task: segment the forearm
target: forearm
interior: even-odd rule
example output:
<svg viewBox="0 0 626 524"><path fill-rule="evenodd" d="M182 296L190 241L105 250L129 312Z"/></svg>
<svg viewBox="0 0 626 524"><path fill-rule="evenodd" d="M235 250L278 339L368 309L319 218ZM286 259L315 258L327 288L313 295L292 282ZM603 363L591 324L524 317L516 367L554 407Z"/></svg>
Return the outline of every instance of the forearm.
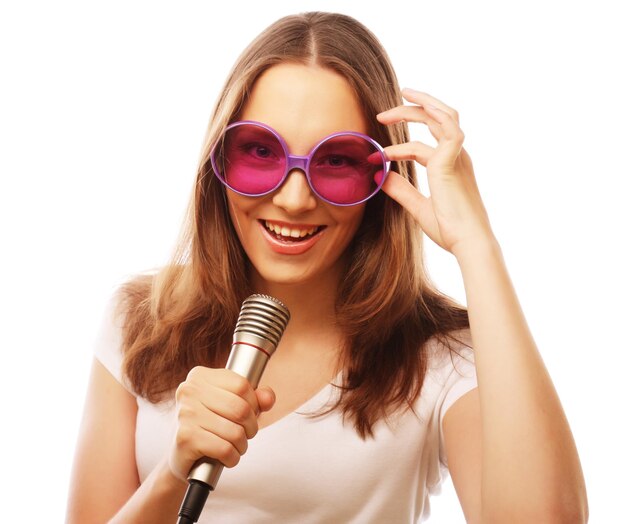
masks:
<svg viewBox="0 0 626 524"><path fill-rule="evenodd" d="M164 459L150 474L124 506L111 520L110 524L146 523L144 522L171 524L176 521L179 509L187 487L186 483L173 476Z"/></svg>
<svg viewBox="0 0 626 524"><path fill-rule="evenodd" d="M537 522L580 522L587 514L586 495L582 471L572 434L557 394L529 330L506 268L500 247L495 240L454 255L459 262L465 286L472 339L474 344L482 420L482 511L485 522L515 522L530 518Z"/></svg>

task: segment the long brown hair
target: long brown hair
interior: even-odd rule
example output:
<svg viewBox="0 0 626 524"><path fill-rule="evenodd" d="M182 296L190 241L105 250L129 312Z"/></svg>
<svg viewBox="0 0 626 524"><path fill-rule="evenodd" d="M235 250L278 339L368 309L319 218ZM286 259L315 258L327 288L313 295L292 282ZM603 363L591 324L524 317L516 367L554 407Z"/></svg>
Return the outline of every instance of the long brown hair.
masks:
<svg viewBox="0 0 626 524"><path fill-rule="evenodd" d="M242 53L229 75L212 114L202 150L194 192L179 242L171 262L154 275L140 275L120 287L120 310L126 317L123 332L124 370L137 393L156 403L167 398L195 364L218 368L225 364L241 302L251 293L247 270L248 262L226 208L223 187L215 177L209 159L210 149L226 126L240 112L258 75L273 65L287 61L330 68L346 78L360 99L365 117L371 126L369 134L383 146L409 141L408 126L404 123L388 126L378 124L375 114L403 103L396 76L383 46L367 28L349 16L331 13L312 12L284 17L264 30ZM399 408L412 404L420 393L428 363L424 343L433 337L448 346L454 331L469 328L467 310L434 288L423 264L422 233L404 209L381 192L368 202L364 219L350 247L351 260L335 301L337 322L348 341L340 359L344 380L337 406L363 437L372 434L373 425ZM413 163L393 163L392 168L417 186Z"/></svg>

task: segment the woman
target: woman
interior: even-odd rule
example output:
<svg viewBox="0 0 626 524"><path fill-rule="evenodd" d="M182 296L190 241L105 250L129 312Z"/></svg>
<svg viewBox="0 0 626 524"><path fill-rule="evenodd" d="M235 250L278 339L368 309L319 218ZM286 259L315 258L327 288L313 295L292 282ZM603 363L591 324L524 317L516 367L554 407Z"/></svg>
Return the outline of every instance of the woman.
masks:
<svg viewBox="0 0 626 524"><path fill-rule="evenodd" d="M574 442L557 395L527 327L478 191L456 111L431 96L407 89L400 92L395 74L381 45L367 29L347 15L308 13L280 19L252 42L236 63L217 103L205 141L188 222L173 262L154 276L142 276L124 285L112 302L97 347L74 469L68 512L68 522L174 522L187 485L186 475L198 457L213 457L226 466L216 490L209 497L200 522L419 522L428 515L428 495L437 490L448 468L468 522L585 522L588 516L584 481ZM292 319L256 390L244 379L224 367L241 301L253 292L275 296L289 307ZM434 289L423 266L421 230L458 260L466 288L467 311ZM423 122L438 142L436 147L409 141L407 122ZM426 167L431 197L425 198L417 189L412 159ZM281 178L289 155L311 158Z"/></svg>

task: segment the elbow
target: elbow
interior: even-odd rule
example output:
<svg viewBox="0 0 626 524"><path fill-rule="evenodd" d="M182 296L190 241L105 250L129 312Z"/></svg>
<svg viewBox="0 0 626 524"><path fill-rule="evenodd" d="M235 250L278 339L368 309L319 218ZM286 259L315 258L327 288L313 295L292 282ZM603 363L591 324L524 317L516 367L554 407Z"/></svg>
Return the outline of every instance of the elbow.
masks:
<svg viewBox="0 0 626 524"><path fill-rule="evenodd" d="M537 519L535 522L544 522L547 524L588 524L588 509L585 505L585 507L573 509L569 508L551 512L544 520Z"/></svg>
<svg viewBox="0 0 626 524"><path fill-rule="evenodd" d="M550 524L587 524L589 519L589 511L586 498L579 503L564 505L555 505L549 508L537 509L530 511L519 512L502 509L498 511L481 512L481 517L477 522L481 524L501 524L503 521L511 524L517 523Z"/></svg>
<svg viewBox="0 0 626 524"><path fill-rule="evenodd" d="M561 512L557 515L551 515L547 513L531 514L526 513L522 515L518 514L512 515L511 513L492 515L483 515L479 521L467 521L470 522L480 522L480 524L500 524L504 522L511 524L527 524L531 522L534 524L588 524L588 514L584 512L571 513Z"/></svg>
<svg viewBox="0 0 626 524"><path fill-rule="evenodd" d="M582 502L576 506L563 511L560 520L555 520L555 522L571 523L576 524L587 524L589 519L589 511L588 504L586 498Z"/></svg>
<svg viewBox="0 0 626 524"><path fill-rule="evenodd" d="M586 494L586 490L583 489L581 493L576 497L573 496L569 501L565 502L563 501L559 504L554 506L550 514L551 520L547 520L547 522L562 523L583 524L587 524L589 519L589 508Z"/></svg>
<svg viewBox="0 0 626 524"><path fill-rule="evenodd" d="M550 524L587 524L589 520L589 508L586 489L584 482L574 485L569 485L564 482L560 482L541 490L517 489L517 498L490 497L481 501L480 524L504 523L511 524L517 523Z"/></svg>

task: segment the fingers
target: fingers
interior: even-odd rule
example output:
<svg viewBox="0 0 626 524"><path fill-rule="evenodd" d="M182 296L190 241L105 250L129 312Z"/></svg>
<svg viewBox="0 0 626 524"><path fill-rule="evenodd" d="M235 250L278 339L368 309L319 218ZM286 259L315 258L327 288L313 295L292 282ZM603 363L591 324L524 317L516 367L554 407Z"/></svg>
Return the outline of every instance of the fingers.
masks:
<svg viewBox="0 0 626 524"><path fill-rule="evenodd" d="M184 480L195 461L201 457L210 457L219 460L225 467L234 467L239 461L242 454L232 442L221 437L214 432L206 431L196 425L188 423L179 417L178 426L175 438L175 448L170 457L170 464L175 475Z"/></svg>
<svg viewBox="0 0 626 524"><path fill-rule="evenodd" d="M377 115L378 120L384 124L393 124L401 121L425 123L433 136L438 140L437 148L428 150L426 145L415 142L400 145L406 147L391 146L385 149L385 154L390 157L390 149L394 150L395 155L394 160L403 160L414 159L424 166L431 158L435 157L443 163L452 164L461 151L465 136L459 125L459 116L457 111L428 94L407 88L402 91L404 99L418 105L406 105L398 106Z"/></svg>
<svg viewBox="0 0 626 524"><path fill-rule="evenodd" d="M248 436L243 426L239 424L210 411L206 412L202 407L197 399L190 399L188 403L179 406L178 415L179 425L183 427L189 427L196 437L196 446L200 452L213 449L210 455L221 460L223 458L231 464L235 458L233 454L242 455L248 450ZM220 457L216 457L216 453L220 453Z"/></svg>
<svg viewBox="0 0 626 524"><path fill-rule="evenodd" d="M385 182L382 187L382 190L411 213L416 220L419 220L416 212L425 202L428 199L423 195L412 185L410 181L393 171L390 171Z"/></svg>
<svg viewBox="0 0 626 524"><path fill-rule="evenodd" d="M432 200L421 193L405 178L393 171L390 171L386 180L382 187L383 191L387 194L407 210L411 216L415 219L426 234L437 243L441 243L441 236L437 222L432 211Z"/></svg>
<svg viewBox="0 0 626 524"><path fill-rule="evenodd" d="M465 138L464 134L458 125L453 116L440 109L430 106L426 106L426 111L434 117L438 122L442 130L442 135L438 139L438 145L436 150L442 158L446 158L452 161L456 159L460 152Z"/></svg>
<svg viewBox="0 0 626 524"><path fill-rule="evenodd" d="M432 135L437 139L439 139L441 132L440 126L436 119L429 115L424 108L416 106L398 106L378 114L377 118L382 124L389 125L401 122L416 122L423 123L427 125Z"/></svg>
<svg viewBox="0 0 626 524"><path fill-rule="evenodd" d="M404 98L412 102L420 105L424 107L427 106L431 106L446 113L459 125L459 115L457 111L443 103L443 102L428 94L408 88L404 88L402 91Z"/></svg>
<svg viewBox="0 0 626 524"><path fill-rule="evenodd" d="M262 386L257 389L256 393L259 404L260 411L263 412L267 411L272 408L276 400L275 392L270 388L266 386Z"/></svg>
<svg viewBox="0 0 626 524"><path fill-rule="evenodd" d="M184 476L189 470L195 460L202 456L215 458L228 467L236 465L243 454L247 451L249 439L255 436L258 431L257 417L260 411L270 409L275 399L273 392L268 388L262 389L258 395L246 379L229 370L223 369L212 369L199 366L192 369L185 380L176 390L177 418L178 426L170 463L177 476Z"/></svg>
<svg viewBox="0 0 626 524"><path fill-rule="evenodd" d="M424 166L426 166L434 151L434 148L418 141L413 141L406 143L396 144L385 148L385 155L390 160L413 160Z"/></svg>
<svg viewBox="0 0 626 524"><path fill-rule="evenodd" d="M202 405L207 410L244 427L247 437L252 438L256 433L258 429L256 418L259 412L259 407L257 397L250 383L244 378L230 370L222 369L213 369L199 366L192 369L188 375L187 379L180 387L193 398L199 401ZM180 396L180 391L177 391L177 402Z"/></svg>
<svg viewBox="0 0 626 524"><path fill-rule="evenodd" d="M212 414L241 426L248 438L254 437L258 430L257 420L258 408L258 403L255 396L254 406L235 393L214 386L210 386L196 392L196 398L208 412L207 415Z"/></svg>

